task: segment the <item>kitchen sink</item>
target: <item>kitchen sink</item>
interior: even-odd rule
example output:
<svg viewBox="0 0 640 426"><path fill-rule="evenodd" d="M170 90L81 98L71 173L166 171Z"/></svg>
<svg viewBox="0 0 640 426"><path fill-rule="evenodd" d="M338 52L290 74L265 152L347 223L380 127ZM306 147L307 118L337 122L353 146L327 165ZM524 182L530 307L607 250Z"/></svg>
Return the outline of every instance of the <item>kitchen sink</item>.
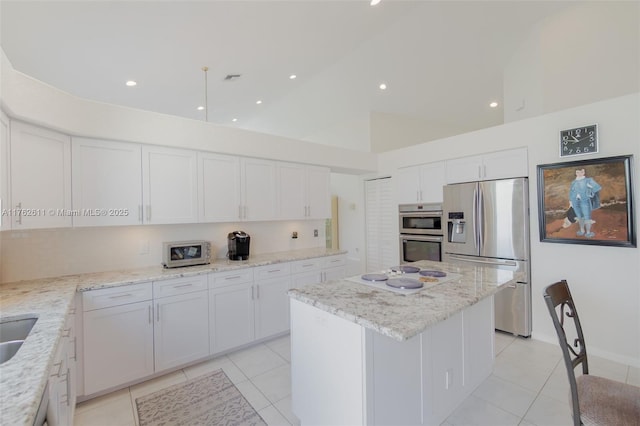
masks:
<svg viewBox="0 0 640 426"><path fill-rule="evenodd" d="M37 320L37 317L26 317L28 318L5 320L0 323L0 364L1 364L11 359L18 351L31 331Z"/></svg>

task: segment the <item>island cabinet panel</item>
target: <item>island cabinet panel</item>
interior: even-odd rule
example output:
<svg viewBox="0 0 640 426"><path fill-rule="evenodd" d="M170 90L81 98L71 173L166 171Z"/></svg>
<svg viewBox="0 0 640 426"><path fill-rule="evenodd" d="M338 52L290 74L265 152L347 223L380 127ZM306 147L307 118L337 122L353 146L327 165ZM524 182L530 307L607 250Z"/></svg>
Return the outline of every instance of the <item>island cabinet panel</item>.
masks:
<svg viewBox="0 0 640 426"><path fill-rule="evenodd" d="M463 355L464 349L463 344L462 313L459 313L423 332L423 342L426 349L423 355L423 371L429 372L423 376L423 383L425 391L425 416L426 424L441 424L463 399Z"/></svg>
<svg viewBox="0 0 640 426"><path fill-rule="evenodd" d="M360 326L298 301L291 299L291 314L293 319L291 331L292 349L291 363L292 401L293 412L301 419L301 424L334 425L366 425L364 386L364 329Z"/></svg>
<svg viewBox="0 0 640 426"><path fill-rule="evenodd" d="M490 375L493 367L493 297L487 297L406 340L397 340L297 300L291 299L291 329L292 409L302 424L405 425L439 425L470 395L480 382Z"/></svg>
<svg viewBox="0 0 640 426"><path fill-rule="evenodd" d="M423 336L419 335L402 342L390 338L373 331L367 329L367 340L372 342L373 359L368 359L367 365L369 376L373 377L373 391L370 397L374 404L369 404L369 424L388 425L412 425L421 424L422 412L422 382L420 372L422 368L421 348ZM398 411L396 407L403 407L403 411ZM375 391L388 389L392 392Z"/></svg>

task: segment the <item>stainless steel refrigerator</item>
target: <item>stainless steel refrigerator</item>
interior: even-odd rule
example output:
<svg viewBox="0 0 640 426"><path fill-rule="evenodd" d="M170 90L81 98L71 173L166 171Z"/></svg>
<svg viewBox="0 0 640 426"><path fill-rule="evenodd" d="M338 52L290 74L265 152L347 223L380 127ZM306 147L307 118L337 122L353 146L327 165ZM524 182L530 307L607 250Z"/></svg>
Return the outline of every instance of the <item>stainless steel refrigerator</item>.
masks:
<svg viewBox="0 0 640 426"><path fill-rule="evenodd" d="M443 260L449 262L462 262L485 265L498 268L525 272L526 278L522 281L501 290L495 297L495 328L520 336L531 336L531 294L529 254L530 250L529 235L528 178L510 179L453 184L444 187L443 219L446 223L446 236L443 243Z"/></svg>

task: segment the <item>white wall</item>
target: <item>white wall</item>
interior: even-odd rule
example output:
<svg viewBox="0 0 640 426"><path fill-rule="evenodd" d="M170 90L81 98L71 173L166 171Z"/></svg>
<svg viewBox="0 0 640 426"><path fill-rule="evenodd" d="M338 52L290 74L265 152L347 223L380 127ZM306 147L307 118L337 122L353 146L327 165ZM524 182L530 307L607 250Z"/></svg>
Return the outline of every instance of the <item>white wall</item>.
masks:
<svg viewBox="0 0 640 426"><path fill-rule="evenodd" d="M552 112L578 105L627 94L640 90L640 2L591 1L578 3L572 7L561 11L540 22L516 51L504 71L504 121L508 122Z"/></svg>
<svg viewBox="0 0 640 426"><path fill-rule="evenodd" d="M339 215L338 219L339 227L339 245L340 249L348 251L347 257L348 261L348 276L364 273L365 267L366 255L364 213L364 192L363 181L361 177L354 175L331 173L331 193L338 197L338 207Z"/></svg>
<svg viewBox="0 0 640 426"><path fill-rule="evenodd" d="M558 342L542 296L544 287L561 279L568 279L584 328L590 353L628 364L640 366L640 249L616 247L545 243L540 242L538 228L536 165L561 162L558 143L560 130L598 122L601 148L598 154L573 158L595 158L629 154L634 155L634 200L640 200L640 186L638 166L640 162L640 94L633 94L474 132L435 141L379 155L379 174L394 174L398 167L524 146L528 148L530 202L531 256L533 308L533 338L551 342ZM636 204L634 217L637 231L640 220L640 209Z"/></svg>
<svg viewBox="0 0 640 426"><path fill-rule="evenodd" d="M2 232L1 283L28 279L161 265L162 259L162 242L167 241L202 239L212 243L212 257L225 258L227 251L227 233L236 230L243 230L251 236L251 255L325 246L325 220L288 221L205 224L138 226L52 229ZM298 239L291 239L292 231L298 231ZM318 237L313 236L313 229L319 229Z"/></svg>

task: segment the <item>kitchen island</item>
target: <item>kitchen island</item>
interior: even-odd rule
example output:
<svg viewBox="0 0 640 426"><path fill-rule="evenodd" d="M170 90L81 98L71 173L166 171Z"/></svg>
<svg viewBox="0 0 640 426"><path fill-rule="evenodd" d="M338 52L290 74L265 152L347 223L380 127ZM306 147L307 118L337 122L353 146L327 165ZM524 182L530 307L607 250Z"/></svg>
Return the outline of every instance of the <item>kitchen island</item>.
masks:
<svg viewBox="0 0 640 426"><path fill-rule="evenodd" d="M492 372L494 359L493 295L503 287L522 279L521 273L484 267L425 261L420 261L411 265L457 275L461 278L426 287L415 294L403 295L346 280L337 281L290 290L291 306L291 342L292 408L303 424L359 424L363 425L404 424L440 424Z"/></svg>

